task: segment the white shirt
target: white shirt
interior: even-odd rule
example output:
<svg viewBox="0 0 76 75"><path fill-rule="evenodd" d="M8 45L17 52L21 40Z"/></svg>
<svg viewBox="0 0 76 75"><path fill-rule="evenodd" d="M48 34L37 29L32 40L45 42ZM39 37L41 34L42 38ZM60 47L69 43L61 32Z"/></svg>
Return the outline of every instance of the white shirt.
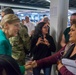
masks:
<svg viewBox="0 0 76 75"><path fill-rule="evenodd" d="M31 33L35 28L34 24L31 22L27 22L29 23L24 22L24 26L25 24L28 29L28 33L30 37L31 35Z"/></svg>

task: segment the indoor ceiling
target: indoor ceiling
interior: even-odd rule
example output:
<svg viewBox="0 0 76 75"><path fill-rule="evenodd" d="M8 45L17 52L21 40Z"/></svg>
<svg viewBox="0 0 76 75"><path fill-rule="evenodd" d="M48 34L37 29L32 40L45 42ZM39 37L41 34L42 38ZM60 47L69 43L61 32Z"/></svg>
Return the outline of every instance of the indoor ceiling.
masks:
<svg viewBox="0 0 76 75"><path fill-rule="evenodd" d="M50 5L50 1L52 0L0 0L0 3L6 3L11 4L15 4L24 6L28 6L26 9L31 9L29 8L28 7L33 7L44 8L49 9ZM76 0L69 0L69 8L76 8ZM16 8L18 7L13 7Z"/></svg>
<svg viewBox="0 0 76 75"><path fill-rule="evenodd" d="M50 6L50 0L1 0L3 1L0 0L0 3L6 3L11 4L9 3L14 4L25 6L32 7L33 7L46 8L47 10Z"/></svg>

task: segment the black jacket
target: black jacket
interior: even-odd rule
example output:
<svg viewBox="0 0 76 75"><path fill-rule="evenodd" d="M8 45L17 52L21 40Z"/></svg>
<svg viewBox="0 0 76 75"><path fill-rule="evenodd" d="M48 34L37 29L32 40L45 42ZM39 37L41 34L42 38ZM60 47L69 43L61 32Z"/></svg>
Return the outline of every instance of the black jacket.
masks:
<svg viewBox="0 0 76 75"><path fill-rule="evenodd" d="M52 36L48 35L47 34L46 39L49 41L50 45L51 46L48 46L44 44L39 44L37 47L36 44L37 42L39 37L33 37L31 40L31 51L30 49L32 56L33 54L33 59L35 60L39 60L39 59L47 57L51 55L51 52L55 52L56 51L56 47L53 39Z"/></svg>

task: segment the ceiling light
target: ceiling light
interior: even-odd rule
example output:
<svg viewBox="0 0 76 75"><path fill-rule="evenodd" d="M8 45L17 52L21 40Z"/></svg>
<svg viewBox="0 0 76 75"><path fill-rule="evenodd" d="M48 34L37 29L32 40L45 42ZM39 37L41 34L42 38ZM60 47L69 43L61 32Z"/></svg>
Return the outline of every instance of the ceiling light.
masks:
<svg viewBox="0 0 76 75"><path fill-rule="evenodd" d="M46 0L48 2L52 2L50 0Z"/></svg>
<svg viewBox="0 0 76 75"><path fill-rule="evenodd" d="M4 6L13 7L17 8L15 7L24 8L30 9L41 10L49 10L49 8L42 8L38 7L28 6L24 5L26 6L14 4L2 3L0 3L0 6Z"/></svg>

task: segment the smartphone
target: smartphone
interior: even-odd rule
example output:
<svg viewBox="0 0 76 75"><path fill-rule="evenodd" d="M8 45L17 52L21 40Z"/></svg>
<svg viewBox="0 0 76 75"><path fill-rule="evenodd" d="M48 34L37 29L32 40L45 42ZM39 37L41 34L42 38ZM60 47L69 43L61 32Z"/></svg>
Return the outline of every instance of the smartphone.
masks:
<svg viewBox="0 0 76 75"><path fill-rule="evenodd" d="M43 40L44 39L43 35L39 35L39 38L40 36Z"/></svg>

